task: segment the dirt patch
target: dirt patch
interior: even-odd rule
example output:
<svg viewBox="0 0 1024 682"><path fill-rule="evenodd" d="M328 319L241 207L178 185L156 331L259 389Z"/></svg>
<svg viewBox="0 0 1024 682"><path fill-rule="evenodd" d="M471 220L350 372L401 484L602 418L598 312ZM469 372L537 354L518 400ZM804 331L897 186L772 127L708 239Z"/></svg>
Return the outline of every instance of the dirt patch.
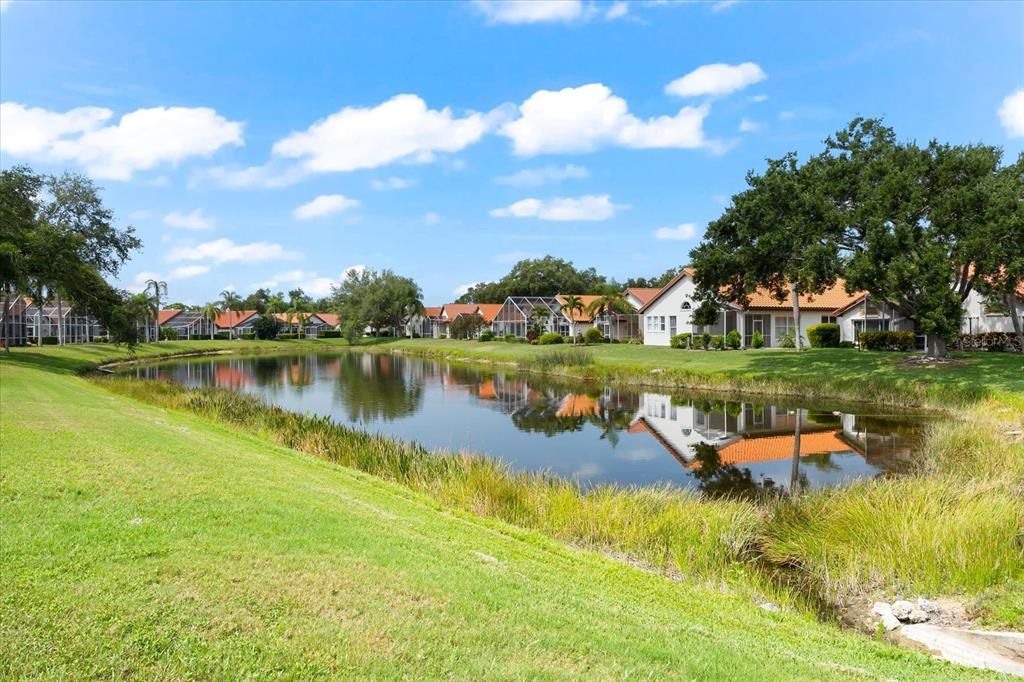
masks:
<svg viewBox="0 0 1024 682"><path fill-rule="evenodd" d="M930 368L960 366L965 366L973 363L969 360L964 359L942 358L922 356L918 357L912 357L904 359L900 364L907 366Z"/></svg>

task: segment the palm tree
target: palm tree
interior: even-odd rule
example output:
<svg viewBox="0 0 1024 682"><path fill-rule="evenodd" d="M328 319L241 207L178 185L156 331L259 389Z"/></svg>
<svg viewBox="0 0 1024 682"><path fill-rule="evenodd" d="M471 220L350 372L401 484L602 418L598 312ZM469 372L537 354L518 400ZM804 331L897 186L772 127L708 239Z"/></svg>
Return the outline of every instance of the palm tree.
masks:
<svg viewBox="0 0 1024 682"><path fill-rule="evenodd" d="M155 342L159 343L160 339L159 316L161 295L167 295L168 291L166 281L152 279L148 279L145 284L145 293L152 292L153 313L155 337Z"/></svg>
<svg viewBox="0 0 1024 682"><path fill-rule="evenodd" d="M201 308L200 312L203 319L209 322L210 328L210 339L213 341L216 327L215 321L221 312L221 310L215 302L210 302Z"/></svg>
<svg viewBox="0 0 1024 682"><path fill-rule="evenodd" d="M603 294L587 305L586 312L595 319L615 313L623 313L628 312L632 309L629 304L621 294L617 293ZM609 319L609 332L611 332L611 323Z"/></svg>
<svg viewBox="0 0 1024 682"><path fill-rule="evenodd" d="M566 295L562 297L563 301L560 307L560 311L564 313L568 312L567 316L570 323L570 334L572 335L574 345L576 340L575 325L575 313L583 314L584 310L584 305L580 297L573 295Z"/></svg>
<svg viewBox="0 0 1024 682"><path fill-rule="evenodd" d="M147 343L149 339L149 321L152 309L152 299L147 292L140 292L130 297L127 303L127 308L131 317L135 320L137 324L141 323L146 335Z"/></svg>
<svg viewBox="0 0 1024 682"><path fill-rule="evenodd" d="M230 314L240 310L242 303L241 299L234 291L226 289L220 293L223 310L229 313L229 324L231 324L231 329L229 333L233 336L234 324L235 320L233 320Z"/></svg>
<svg viewBox="0 0 1024 682"><path fill-rule="evenodd" d="M298 323L297 332L297 337L302 339L305 323L310 314L309 305L301 300L294 300L287 313L290 329L291 321L294 317Z"/></svg>

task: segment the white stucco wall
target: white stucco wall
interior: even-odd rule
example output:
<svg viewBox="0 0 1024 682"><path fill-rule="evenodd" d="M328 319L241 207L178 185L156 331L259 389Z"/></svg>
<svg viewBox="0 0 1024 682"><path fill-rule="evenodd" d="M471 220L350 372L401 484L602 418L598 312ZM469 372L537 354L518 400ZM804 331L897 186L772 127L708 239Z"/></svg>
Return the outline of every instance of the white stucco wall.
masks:
<svg viewBox="0 0 1024 682"><path fill-rule="evenodd" d="M676 333L694 332L691 322L692 310L684 310L683 305L688 302L692 308L697 306L693 299L695 284L690 276L686 275L677 282L648 308L644 311L641 321L641 331L644 336L644 345L670 346L671 332L670 318L675 315L677 324ZM648 322L649 318L658 318L659 322L657 330L649 331ZM660 317L665 317L665 330L660 330Z"/></svg>
<svg viewBox="0 0 1024 682"><path fill-rule="evenodd" d="M986 298L973 289L964 303L964 311L961 326L961 333L1005 332L1009 333L1014 332L1012 320L1008 315L989 315L985 313L984 299Z"/></svg>

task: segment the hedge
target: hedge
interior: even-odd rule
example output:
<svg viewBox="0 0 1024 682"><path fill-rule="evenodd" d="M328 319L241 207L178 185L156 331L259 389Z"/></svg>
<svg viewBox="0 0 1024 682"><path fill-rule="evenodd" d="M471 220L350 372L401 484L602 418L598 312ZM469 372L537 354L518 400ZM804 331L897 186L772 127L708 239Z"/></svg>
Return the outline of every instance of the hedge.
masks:
<svg viewBox="0 0 1024 682"><path fill-rule="evenodd" d="M584 334L584 339L587 344L596 343L600 343L604 341L604 337L601 331L596 327L591 327L586 330Z"/></svg>
<svg viewBox="0 0 1024 682"><path fill-rule="evenodd" d="M539 337L538 342L539 345L546 345L561 344L564 342L562 335L556 332L546 332Z"/></svg>
<svg viewBox="0 0 1024 682"><path fill-rule="evenodd" d="M811 347L816 348L832 348L839 347L840 339L840 328L838 324L834 323L822 323L807 327L807 335Z"/></svg>
<svg viewBox="0 0 1024 682"><path fill-rule="evenodd" d="M987 332L975 334L961 334L956 337L952 345L958 350L969 351L1021 352L1021 344L1020 339L1015 333L999 332Z"/></svg>
<svg viewBox="0 0 1024 682"><path fill-rule="evenodd" d="M216 332L214 336L214 340L230 340L231 336L230 332Z"/></svg>
<svg viewBox="0 0 1024 682"><path fill-rule="evenodd" d="M337 339L342 337L341 330L331 329L329 330L323 330L318 333L318 338L331 339Z"/></svg>
<svg viewBox="0 0 1024 682"><path fill-rule="evenodd" d="M691 349L692 333L680 333L671 337L670 341L670 345L672 348L683 349Z"/></svg>
<svg viewBox="0 0 1024 682"><path fill-rule="evenodd" d="M494 340L495 336L494 332L490 330L485 330L479 334L478 341L481 342L489 342Z"/></svg>
<svg viewBox="0 0 1024 682"><path fill-rule="evenodd" d="M912 351L915 346L915 333L908 331L891 331L861 332L859 336L859 341L862 348L871 351L891 350L896 351Z"/></svg>
<svg viewBox="0 0 1024 682"><path fill-rule="evenodd" d="M277 335L277 339L284 340L293 340L298 338L298 333L282 333Z"/></svg>

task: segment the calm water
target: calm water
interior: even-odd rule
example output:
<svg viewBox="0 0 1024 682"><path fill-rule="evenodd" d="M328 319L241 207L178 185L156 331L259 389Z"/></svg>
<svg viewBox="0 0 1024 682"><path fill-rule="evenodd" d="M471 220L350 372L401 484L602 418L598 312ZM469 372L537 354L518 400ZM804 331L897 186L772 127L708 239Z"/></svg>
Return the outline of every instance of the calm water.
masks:
<svg viewBox="0 0 1024 682"><path fill-rule="evenodd" d="M125 373L195 386L216 386L249 393L290 410L331 416L335 421L436 448L477 452L500 458L521 470L546 470L590 484L610 482L640 485L666 483L695 488L710 494L726 491L755 492L776 489L841 485L855 479L898 473L908 468L921 435L924 417L900 415L869 407L846 408L825 404L772 404L747 398L728 401L720 395L674 394L551 380L509 371L490 371L383 354L344 353L242 358L198 358L132 368ZM795 448L798 426L801 446Z"/></svg>

